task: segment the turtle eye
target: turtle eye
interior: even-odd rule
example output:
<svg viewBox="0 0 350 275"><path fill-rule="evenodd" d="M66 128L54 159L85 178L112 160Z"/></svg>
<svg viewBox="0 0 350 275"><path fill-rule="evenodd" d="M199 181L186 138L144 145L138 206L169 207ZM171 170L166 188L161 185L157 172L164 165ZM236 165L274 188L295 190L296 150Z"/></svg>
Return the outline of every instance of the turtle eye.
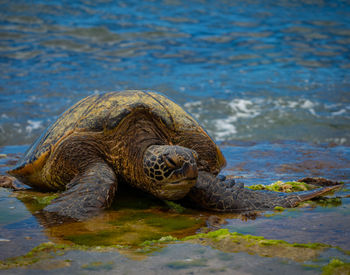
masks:
<svg viewBox="0 0 350 275"><path fill-rule="evenodd" d="M177 168L177 164L175 162L171 157L167 156L165 156L164 159L164 161L166 164L170 169L173 169Z"/></svg>

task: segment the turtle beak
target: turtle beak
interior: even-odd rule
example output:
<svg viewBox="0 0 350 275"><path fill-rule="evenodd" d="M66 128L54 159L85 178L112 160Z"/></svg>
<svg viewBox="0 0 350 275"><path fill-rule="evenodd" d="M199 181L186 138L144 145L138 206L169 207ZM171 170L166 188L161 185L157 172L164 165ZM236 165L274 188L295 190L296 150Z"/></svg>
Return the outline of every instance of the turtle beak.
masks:
<svg viewBox="0 0 350 275"><path fill-rule="evenodd" d="M183 166L183 175L186 179L193 180L197 179L198 175L198 171L197 166L196 164L192 165L188 163L185 163Z"/></svg>
<svg viewBox="0 0 350 275"><path fill-rule="evenodd" d="M198 171L197 166L196 164L184 163L182 167L174 171L173 175L177 177L175 178L181 179L174 182L172 184L184 183L182 182L186 181L193 181L197 179L198 175Z"/></svg>

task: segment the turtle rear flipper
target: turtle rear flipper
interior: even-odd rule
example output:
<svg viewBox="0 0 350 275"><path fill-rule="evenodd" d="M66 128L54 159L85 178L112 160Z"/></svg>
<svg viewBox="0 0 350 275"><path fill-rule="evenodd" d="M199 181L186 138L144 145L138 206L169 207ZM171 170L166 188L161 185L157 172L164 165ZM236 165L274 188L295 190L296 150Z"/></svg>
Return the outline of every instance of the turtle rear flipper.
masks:
<svg viewBox="0 0 350 275"><path fill-rule="evenodd" d="M243 183L235 183L231 180L223 180L205 172L200 172L198 178L196 185L192 188L188 196L191 200L197 203L201 207L212 210L221 211L242 211L272 209L278 206L287 208L294 207L303 201L311 199L325 194L329 192L340 188L341 185L320 188L315 190L289 193L256 190L252 190L244 187Z"/></svg>
<svg viewBox="0 0 350 275"><path fill-rule="evenodd" d="M289 193L283 193L268 191L262 191L245 189L245 193L254 192L255 198L255 203L260 204L265 207L261 208L272 208L280 206L280 207L291 208L296 206L300 203L304 201L319 197L327 194L340 188L341 188L341 184L336 186L330 186L316 189L308 191L304 191ZM242 194L243 198L246 194Z"/></svg>
<svg viewBox="0 0 350 275"><path fill-rule="evenodd" d="M102 210L109 207L113 200L117 187L117 183L116 176L112 168L103 162L95 163L91 165L82 173L73 178L71 182L67 186L67 190L61 194L58 198L54 199L48 206L43 209L43 213L46 217L51 215L56 218L59 217L77 220L82 220L95 215Z"/></svg>

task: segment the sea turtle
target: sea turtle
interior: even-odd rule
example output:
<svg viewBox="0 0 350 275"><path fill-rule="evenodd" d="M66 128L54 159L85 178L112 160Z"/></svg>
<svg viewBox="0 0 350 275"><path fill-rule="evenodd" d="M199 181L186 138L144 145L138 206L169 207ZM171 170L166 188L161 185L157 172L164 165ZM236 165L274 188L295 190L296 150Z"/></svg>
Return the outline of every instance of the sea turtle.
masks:
<svg viewBox="0 0 350 275"><path fill-rule="evenodd" d="M250 210L272 208L276 206L293 207L301 201L320 195L335 187L326 187L304 193L283 194L276 192L253 191L234 181L218 175L226 163L224 156L216 144L196 121L179 106L163 95L155 92L129 90L88 96L77 103L65 112L35 141L15 167L9 173L31 187L43 190L64 191L45 208L44 212L75 219L82 219L89 217L110 206L116 193L118 184L125 183L145 191L161 199L170 200L178 200L185 197L195 206L220 211Z"/></svg>

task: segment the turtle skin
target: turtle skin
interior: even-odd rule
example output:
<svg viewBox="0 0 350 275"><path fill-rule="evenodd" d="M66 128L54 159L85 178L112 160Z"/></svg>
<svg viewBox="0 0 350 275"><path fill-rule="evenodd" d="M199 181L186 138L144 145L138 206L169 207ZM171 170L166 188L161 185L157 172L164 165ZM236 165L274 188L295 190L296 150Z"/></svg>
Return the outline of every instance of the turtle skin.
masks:
<svg viewBox="0 0 350 275"><path fill-rule="evenodd" d="M336 188L335 186L320 188L313 191L288 194L273 192L255 191L244 188L243 184L239 184L218 175L227 162L219 148L202 127L186 112L178 105L163 95L155 92L132 90L89 96L83 99L63 113L32 145L13 169L7 172L33 188L46 191L61 191L60 196L44 209L43 213L80 220L93 216L111 205L119 184L127 184L140 189L161 199L172 200L186 199L192 206L218 211L242 211L272 208L276 206L293 207L300 202L323 194Z"/></svg>

